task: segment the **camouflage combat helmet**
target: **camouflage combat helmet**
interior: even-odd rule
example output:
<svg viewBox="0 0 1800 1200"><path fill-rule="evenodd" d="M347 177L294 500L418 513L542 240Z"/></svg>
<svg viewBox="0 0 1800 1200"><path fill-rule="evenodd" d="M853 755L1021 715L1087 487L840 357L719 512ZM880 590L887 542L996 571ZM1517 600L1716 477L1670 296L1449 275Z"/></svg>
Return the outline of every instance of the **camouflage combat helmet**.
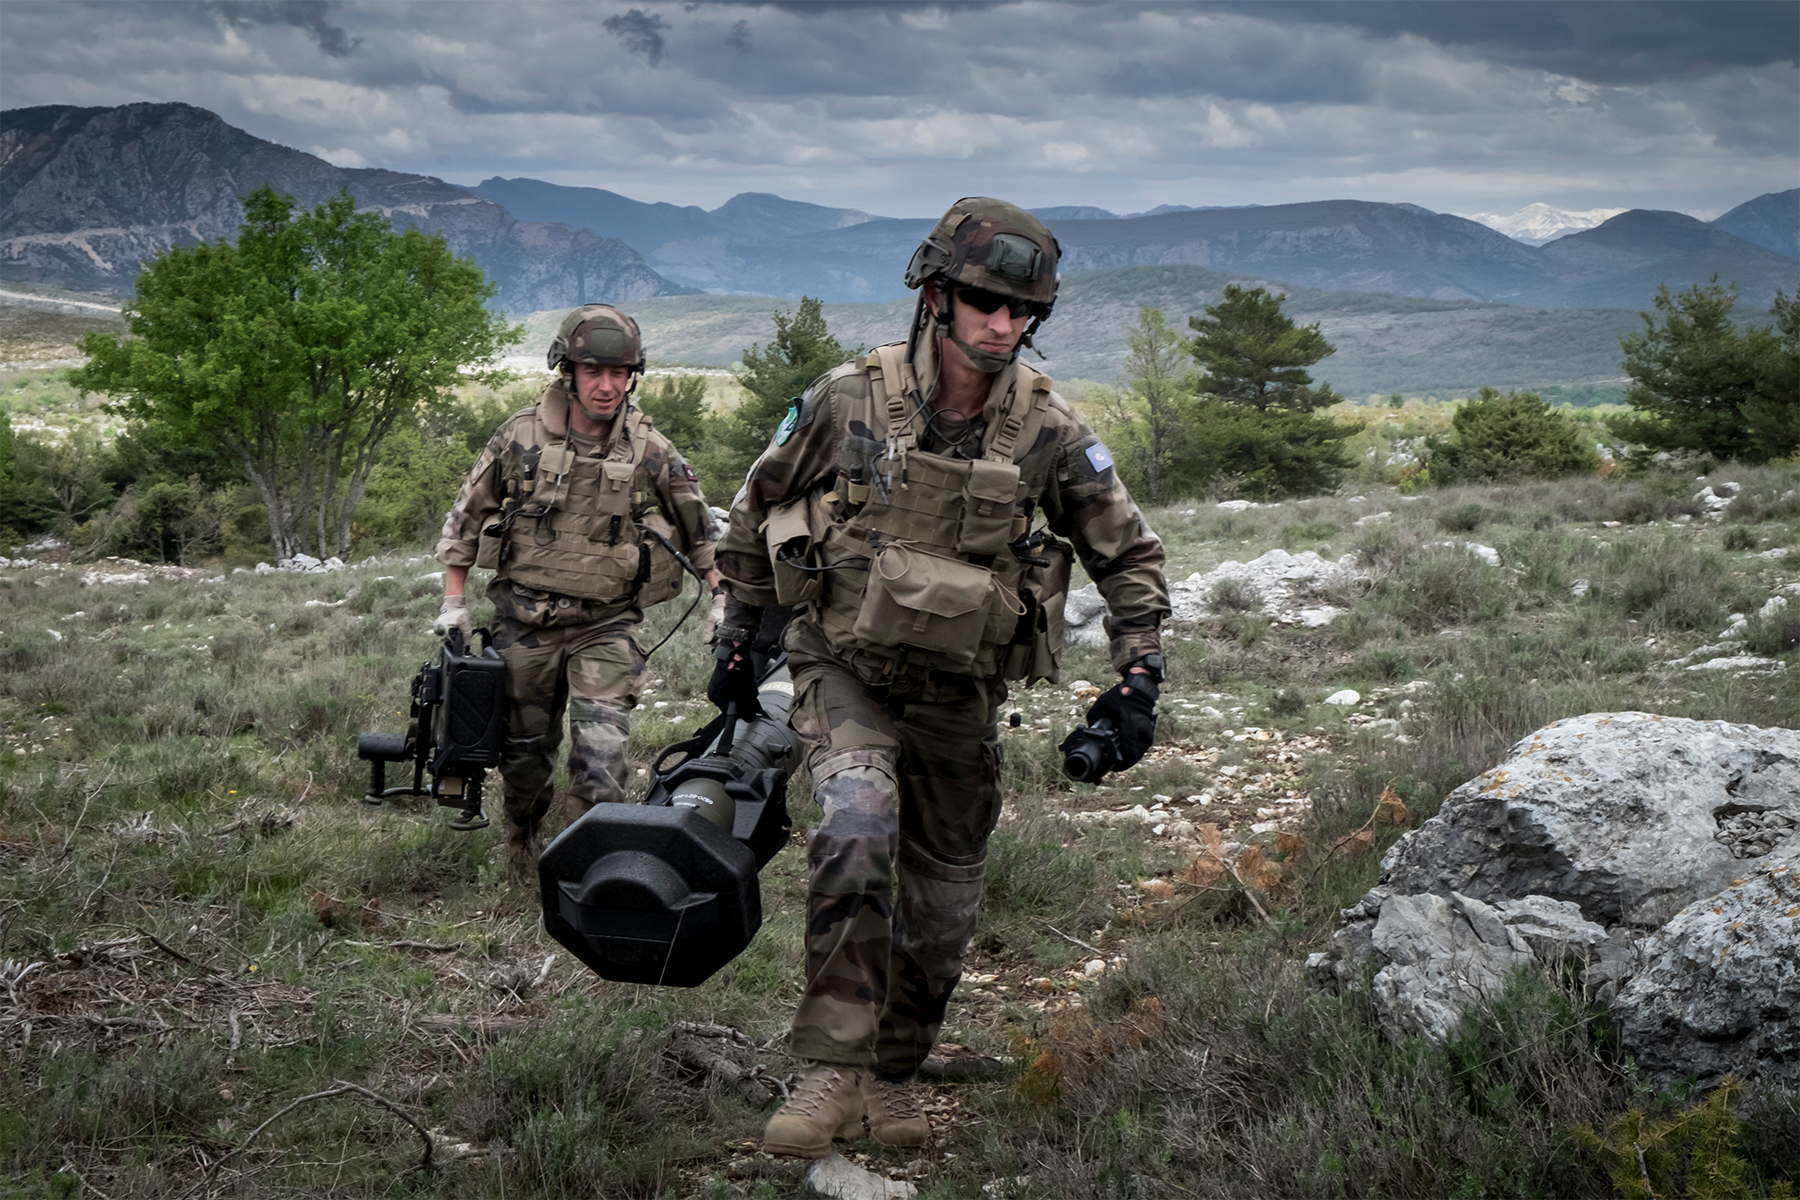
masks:
<svg viewBox="0 0 1800 1200"><path fill-rule="evenodd" d="M586 304L570 311L562 321L547 353L547 365L551 371L558 370L564 361L629 367L634 373L641 373L646 365L639 327L634 319L611 306L602 304Z"/></svg>
<svg viewBox="0 0 1800 1200"><path fill-rule="evenodd" d="M1060 247L1045 225L1029 212L1003 201L984 197L966 197L953 204L914 252L903 278L909 290L937 277L1041 305L1040 319L1048 316L1058 294Z"/></svg>

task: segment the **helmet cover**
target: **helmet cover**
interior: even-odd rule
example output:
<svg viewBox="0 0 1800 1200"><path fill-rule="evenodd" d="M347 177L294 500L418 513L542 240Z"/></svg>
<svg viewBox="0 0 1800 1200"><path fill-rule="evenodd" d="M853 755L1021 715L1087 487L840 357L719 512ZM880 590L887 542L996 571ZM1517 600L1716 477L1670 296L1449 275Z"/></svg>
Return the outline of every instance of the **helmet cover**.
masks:
<svg viewBox="0 0 1800 1200"><path fill-rule="evenodd" d="M1055 303L1059 280L1060 245L1036 216L1012 204L986 197L966 197L953 204L914 252L903 279L907 288L917 288L930 279L940 276L964 285L1040 304L1047 310Z"/></svg>
<svg viewBox="0 0 1800 1200"><path fill-rule="evenodd" d="M587 304L571 310L563 319L547 351L547 366L556 371L563 361L625 366L638 373L644 369L645 361L640 330L634 319L609 305Z"/></svg>

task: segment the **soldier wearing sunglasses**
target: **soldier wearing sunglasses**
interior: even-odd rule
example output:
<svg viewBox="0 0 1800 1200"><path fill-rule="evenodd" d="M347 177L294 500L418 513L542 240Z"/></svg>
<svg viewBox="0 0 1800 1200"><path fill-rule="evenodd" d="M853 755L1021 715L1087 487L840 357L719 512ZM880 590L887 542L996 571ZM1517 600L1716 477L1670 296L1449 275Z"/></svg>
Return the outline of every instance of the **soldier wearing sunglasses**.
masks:
<svg viewBox="0 0 1800 1200"><path fill-rule="evenodd" d="M1111 657L1122 678L1087 714L1114 721L1124 767L1150 746L1161 667L1160 623L1170 614L1162 545L1117 477L1108 451L1041 373L1017 357L1055 306L1060 248L1043 224L1022 209L991 198L966 198L953 205L913 254L904 283L920 292L908 340L883 346L820 377L795 401L740 491L716 557L729 597L717 637L711 699L753 712L757 696L746 653L767 605L797 606L784 634L796 694L790 720L805 745L822 821L810 835L804 991L792 1024L791 1051L807 1063L802 1080L765 1130L767 1152L823 1158L835 1139L869 1135L892 1147L922 1146L930 1129L907 1085L934 1046L976 922L989 839L1001 810L999 714L1010 684L1057 680L1071 563L1078 558L1107 601Z"/></svg>

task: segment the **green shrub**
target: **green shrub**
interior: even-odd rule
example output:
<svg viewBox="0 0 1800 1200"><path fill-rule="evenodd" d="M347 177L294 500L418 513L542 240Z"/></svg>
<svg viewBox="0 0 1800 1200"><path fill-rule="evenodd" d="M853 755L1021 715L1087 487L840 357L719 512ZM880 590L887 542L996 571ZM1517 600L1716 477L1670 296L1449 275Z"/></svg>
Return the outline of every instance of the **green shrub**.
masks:
<svg viewBox="0 0 1800 1200"><path fill-rule="evenodd" d="M1439 528L1448 532L1458 532L1467 533L1474 532L1488 517L1488 511L1478 503L1468 503L1440 512L1435 519Z"/></svg>
<svg viewBox="0 0 1800 1200"><path fill-rule="evenodd" d="M1617 1195L1628 1200L1691 1197L1749 1199L1758 1193L1751 1185L1749 1166L1740 1153L1744 1137L1743 1125L1731 1111L1732 1100L1744 1090L1729 1074L1706 1099L1666 1119L1651 1118L1642 1107L1633 1107L1608 1123L1603 1136L1584 1124L1574 1131L1575 1142L1584 1155L1604 1170Z"/></svg>
<svg viewBox="0 0 1800 1200"><path fill-rule="evenodd" d="M1431 459L1434 480L1439 483L1559 476L1597 471L1600 460L1591 440L1573 421L1556 412L1533 392L1502 393L1484 386L1477 397L1457 411L1453 418L1454 434L1449 442L1435 447Z"/></svg>
<svg viewBox="0 0 1800 1200"><path fill-rule="evenodd" d="M1760 541L1756 529L1740 524L1735 524L1725 528L1722 541L1725 550L1742 552L1754 550Z"/></svg>
<svg viewBox="0 0 1800 1200"><path fill-rule="evenodd" d="M1416 631L1431 631L1447 626L1496 619L1506 614L1510 604L1506 583L1498 571L1459 546L1433 546L1424 548L1402 567L1379 581L1373 589L1374 601Z"/></svg>
<svg viewBox="0 0 1800 1200"><path fill-rule="evenodd" d="M1674 532L1649 543L1619 543L1610 549L1601 569L1606 579L1597 592L1631 616L1641 618L1654 628L1678 630L1716 630L1722 627L1727 613L1742 599L1743 590L1716 554L1695 547L1690 539Z"/></svg>
<svg viewBox="0 0 1800 1200"><path fill-rule="evenodd" d="M1744 646L1747 651L1754 654L1769 656L1788 653L1800 646L1800 604L1781 596L1785 602L1767 615L1752 617L1744 631Z"/></svg>

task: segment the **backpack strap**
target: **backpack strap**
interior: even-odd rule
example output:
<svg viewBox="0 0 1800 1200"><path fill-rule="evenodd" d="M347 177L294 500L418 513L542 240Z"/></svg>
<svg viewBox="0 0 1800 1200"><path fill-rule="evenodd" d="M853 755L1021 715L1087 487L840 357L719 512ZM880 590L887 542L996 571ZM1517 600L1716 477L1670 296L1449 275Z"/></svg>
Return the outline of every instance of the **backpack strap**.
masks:
<svg viewBox="0 0 1800 1200"><path fill-rule="evenodd" d="M1048 409L1051 386L1049 377L1022 363L1017 363L1015 381L1001 412L999 427L984 457L990 461L1013 462L1018 445L1022 444L1027 452L1034 445Z"/></svg>
<svg viewBox="0 0 1800 1200"><path fill-rule="evenodd" d="M904 359L905 343L895 343L877 347L866 356L865 363L870 372L872 393L878 411L885 411L889 440L903 451L916 443L916 436L911 430L913 414L908 398L917 388L916 378Z"/></svg>

